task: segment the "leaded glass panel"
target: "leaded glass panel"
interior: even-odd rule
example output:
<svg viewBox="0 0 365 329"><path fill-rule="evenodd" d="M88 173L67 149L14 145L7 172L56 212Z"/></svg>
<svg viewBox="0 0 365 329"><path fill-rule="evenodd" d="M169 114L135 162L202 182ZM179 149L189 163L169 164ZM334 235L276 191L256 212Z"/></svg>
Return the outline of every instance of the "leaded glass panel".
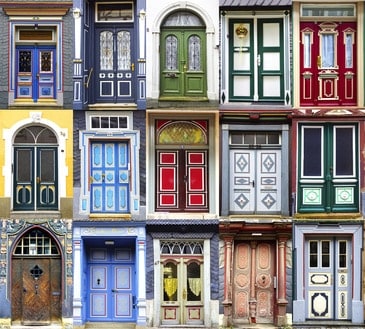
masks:
<svg viewBox="0 0 365 329"><path fill-rule="evenodd" d="M31 72L32 60L32 55L31 51L26 50L24 51L19 51L19 72L25 73L29 73Z"/></svg>
<svg viewBox="0 0 365 329"><path fill-rule="evenodd" d="M189 71L200 71L201 69L201 41L199 37L195 35L191 35L193 36L190 36L188 41L189 47L189 56L188 60L189 66Z"/></svg>
<svg viewBox="0 0 365 329"><path fill-rule="evenodd" d="M131 48L130 50L131 43L130 32L126 31L120 31L117 36L118 60L118 70L129 70L131 65Z"/></svg>
<svg viewBox="0 0 365 329"><path fill-rule="evenodd" d="M166 52L166 61L165 66L167 70L177 70L177 63L178 45L178 41L175 35L169 35L166 39L166 48L165 46Z"/></svg>
<svg viewBox="0 0 365 329"><path fill-rule="evenodd" d="M104 31L100 33L100 69L103 70L113 70L113 33L109 31Z"/></svg>
<svg viewBox="0 0 365 329"><path fill-rule="evenodd" d="M52 51L41 51L41 55L40 53L41 58L40 65L41 65L40 70L42 73L47 72L52 72Z"/></svg>

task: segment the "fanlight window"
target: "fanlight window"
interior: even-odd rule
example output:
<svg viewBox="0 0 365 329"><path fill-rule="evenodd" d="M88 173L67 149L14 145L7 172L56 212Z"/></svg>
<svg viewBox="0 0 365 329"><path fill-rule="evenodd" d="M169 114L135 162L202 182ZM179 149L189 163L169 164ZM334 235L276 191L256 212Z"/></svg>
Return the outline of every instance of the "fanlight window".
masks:
<svg viewBox="0 0 365 329"><path fill-rule="evenodd" d="M200 241L183 241L179 242L175 241L164 241L166 242L161 242L161 254L166 255L173 255L171 254L180 255L202 255L203 253L203 243Z"/></svg>
<svg viewBox="0 0 365 329"><path fill-rule="evenodd" d="M57 139L54 133L49 129L45 127L41 126L31 126L29 127L23 128L23 129L19 131L15 138L14 143L17 144L57 144Z"/></svg>
<svg viewBox="0 0 365 329"><path fill-rule="evenodd" d="M14 255L59 255L59 251L53 239L40 230L32 230L19 241L14 251Z"/></svg>

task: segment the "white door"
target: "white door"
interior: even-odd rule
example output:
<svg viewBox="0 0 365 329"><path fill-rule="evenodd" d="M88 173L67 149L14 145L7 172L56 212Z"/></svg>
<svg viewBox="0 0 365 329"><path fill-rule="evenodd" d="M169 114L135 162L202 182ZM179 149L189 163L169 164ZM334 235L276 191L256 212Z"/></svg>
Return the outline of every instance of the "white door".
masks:
<svg viewBox="0 0 365 329"><path fill-rule="evenodd" d="M281 150L271 150L231 149L230 154L231 171L230 180L230 209L232 213L278 213L281 209Z"/></svg>
<svg viewBox="0 0 365 329"><path fill-rule="evenodd" d="M351 264L351 253L352 247L351 240L347 238L335 238L328 236L328 237L308 239L305 246L306 263L305 268L307 289L306 287L307 313L307 319L332 320L351 320L351 314L352 275Z"/></svg>

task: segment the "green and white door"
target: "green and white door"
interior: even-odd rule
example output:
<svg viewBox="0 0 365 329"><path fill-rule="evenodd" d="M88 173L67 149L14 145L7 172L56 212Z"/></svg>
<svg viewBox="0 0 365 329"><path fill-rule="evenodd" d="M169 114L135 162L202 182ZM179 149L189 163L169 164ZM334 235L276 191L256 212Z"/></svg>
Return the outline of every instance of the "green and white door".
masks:
<svg viewBox="0 0 365 329"><path fill-rule="evenodd" d="M299 178L298 185L298 212L358 212L358 192L359 186L357 157L357 128L355 125L333 124L328 123L321 125L301 125L299 129L300 142L299 146L298 173Z"/></svg>
<svg viewBox="0 0 365 329"><path fill-rule="evenodd" d="M351 320L352 280L352 267L351 263L352 245L350 238L342 237L333 238L329 236L318 238L308 238L305 245L305 253L307 261L305 266L306 298L306 316L308 319L325 320Z"/></svg>
<svg viewBox="0 0 365 329"><path fill-rule="evenodd" d="M284 101L284 52L283 19L264 19L233 19L229 21L229 101Z"/></svg>
<svg viewBox="0 0 365 329"><path fill-rule="evenodd" d="M202 100L206 98L206 54L205 27L201 19L191 13L179 12L173 14L166 19L161 31L161 39L160 46L161 52L160 75L160 98L167 99L175 100L179 99L186 100L190 98Z"/></svg>

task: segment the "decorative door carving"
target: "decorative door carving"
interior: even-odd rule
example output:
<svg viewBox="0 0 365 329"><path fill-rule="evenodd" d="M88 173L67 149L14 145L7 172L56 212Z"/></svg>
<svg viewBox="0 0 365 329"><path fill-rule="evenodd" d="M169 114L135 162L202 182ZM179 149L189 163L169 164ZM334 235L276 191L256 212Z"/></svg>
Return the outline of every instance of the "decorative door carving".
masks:
<svg viewBox="0 0 365 329"><path fill-rule="evenodd" d="M253 241L250 243L238 243L235 248L233 282L233 320L237 323L273 323L274 319L274 312L275 292L274 288L275 272L275 249L273 244L268 242L259 242Z"/></svg>

